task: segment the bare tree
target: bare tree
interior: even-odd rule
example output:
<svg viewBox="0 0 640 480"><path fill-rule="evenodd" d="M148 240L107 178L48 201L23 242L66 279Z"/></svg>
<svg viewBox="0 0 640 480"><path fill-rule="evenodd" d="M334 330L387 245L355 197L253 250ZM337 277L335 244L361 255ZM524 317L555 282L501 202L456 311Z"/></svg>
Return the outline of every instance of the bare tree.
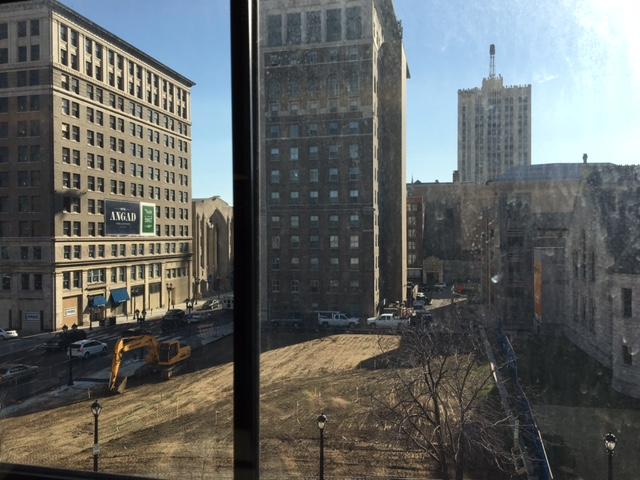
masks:
<svg viewBox="0 0 640 480"><path fill-rule="evenodd" d="M393 425L402 438L421 450L435 462L443 479L449 480L451 468L455 473L455 480L462 480L465 467L471 464L470 460L489 459L495 468L506 470L513 464L508 441L513 422L509 415L504 413L496 396L490 394L493 384L493 376L477 333L473 325L458 321L453 325L431 325L404 329L399 350L392 355L388 355L388 370L380 376L380 381L370 394L378 407L377 411L384 421Z"/></svg>

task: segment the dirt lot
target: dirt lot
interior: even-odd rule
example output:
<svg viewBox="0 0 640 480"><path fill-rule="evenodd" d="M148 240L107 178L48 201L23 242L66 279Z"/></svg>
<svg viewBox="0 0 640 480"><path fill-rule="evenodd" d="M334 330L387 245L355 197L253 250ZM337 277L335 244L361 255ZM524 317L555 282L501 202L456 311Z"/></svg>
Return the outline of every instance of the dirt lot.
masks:
<svg viewBox="0 0 640 480"><path fill-rule="evenodd" d="M380 355L379 337L372 335L335 335L281 346L271 343L262 355L261 441L263 477L277 479L312 477L317 474L318 444L315 418L323 410L329 418L326 431L326 478L347 478L356 477L429 478L421 454L400 449L392 433L376 422L366 390L371 381L381 375L381 371L361 366L374 364L365 361ZM215 352L201 361L213 366L179 376L166 383L145 383L130 388L123 395L102 398L103 410L101 417L101 470L169 478L231 478L232 430L232 364L228 363L231 338L208 347ZM48 410L22 414L0 420L0 461L90 469L93 424L87 392L79 392L74 403L56 407L61 400L49 398ZM398 337L383 337L387 350L397 345Z"/></svg>

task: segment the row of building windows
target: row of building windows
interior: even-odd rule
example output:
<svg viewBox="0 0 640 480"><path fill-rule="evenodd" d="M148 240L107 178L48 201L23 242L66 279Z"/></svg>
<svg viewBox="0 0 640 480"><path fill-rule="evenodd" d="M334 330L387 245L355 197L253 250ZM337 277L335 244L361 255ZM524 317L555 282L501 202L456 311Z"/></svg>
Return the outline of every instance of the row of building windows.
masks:
<svg viewBox="0 0 640 480"><path fill-rule="evenodd" d="M75 125L71 125L62 121L61 126L62 137L68 140L72 140L76 142L81 142L81 134L80 127ZM104 148L104 134L87 129L86 134L87 144L94 147ZM116 152L125 153L125 140L111 135L109 144L110 150ZM130 154L134 157L145 158L143 145L130 142ZM149 147L147 148L148 158L152 161L160 162L160 152ZM0 137L5 139L8 131L7 122L0 122L0 135L2 135L3 124L5 129L4 137ZM172 161L175 165L175 156L164 151L165 161L168 164L170 158L174 157ZM25 122L18 122L18 133L21 133L20 124ZM18 136L29 136L26 134L22 135L18 134ZM39 121L35 121L39 125ZM31 136L35 136L32 132Z"/></svg>
<svg viewBox="0 0 640 480"><path fill-rule="evenodd" d="M62 162L66 164L81 166L81 155L80 150L62 147ZM88 168L103 170L105 169L105 163L103 155L88 152L86 155L86 164ZM164 161L165 165L175 167L182 169L188 169L188 159L184 157L176 157L165 152L164 157ZM125 174L126 169L124 160L118 160L114 158L110 158L110 172ZM160 174L160 170L153 167L148 167L149 178L159 180ZM160 154L159 150L149 149L148 153L150 159L160 162ZM180 185L188 185L188 175L177 174ZM144 177L142 164L132 164L130 165L135 165L136 176ZM175 177L173 173L165 170L165 180L174 179L171 183L175 183ZM4 158L8 158L8 147L0 147L0 155L5 154ZM101 145L103 141L102 134L98 134L95 144ZM137 151L141 151L140 145ZM132 172L134 167L130 167ZM122 145L124 151L124 142ZM20 152L20 146L17 151Z"/></svg>
<svg viewBox="0 0 640 480"><path fill-rule="evenodd" d="M327 292L332 293L343 293L340 289L340 281L337 279L332 279L322 282L318 279L310 279L308 285L308 291L311 293L321 293L321 283L324 283ZM297 278L289 281L289 289L288 293L302 293L302 283ZM349 279L348 286L352 293L360 293L360 279ZM277 293L281 292L281 280L276 278L271 280L271 293Z"/></svg>
<svg viewBox="0 0 640 480"><path fill-rule="evenodd" d="M19 280L20 290L28 291L29 290L34 290L38 291L42 290L42 285L43 275L39 273L17 273L16 276ZM7 273L0 273L1 285L2 290L9 291L12 289L12 275Z"/></svg>
<svg viewBox="0 0 640 480"><path fill-rule="evenodd" d="M127 252L127 244L111 244L110 249L110 257L127 257L128 255L135 256L153 255L177 253L189 253L189 242L183 242L179 243L173 242L168 242L164 243L164 251L161 249L162 243L158 242L154 243L149 243L147 253L145 253L145 247L147 244L142 243L138 244L136 243L129 244L129 252ZM68 260L75 259L73 260L82 259L82 245L65 245L63 248L63 258ZM89 258L106 258L106 248L105 244L98 244L96 245L90 245L86 246L86 253Z"/></svg>
<svg viewBox="0 0 640 480"><path fill-rule="evenodd" d="M175 149L176 143L176 138L170 135L163 134L162 142L160 132L147 127L147 137L148 141L159 145L163 143L165 147ZM81 107L79 103L65 98L61 99L61 109L63 114L77 118L81 118ZM91 107L86 107L86 117L89 122L100 126L104 126L104 112L98 109ZM125 119L109 114L109 125L111 129L125 133ZM145 138L143 125L132 122L128 122L129 126L128 133L137 138L143 139ZM178 138L177 145L180 152L188 153L188 142Z"/></svg>
<svg viewBox="0 0 640 480"><path fill-rule="evenodd" d="M362 60L371 60L371 55L370 46L360 44L339 47L333 46L326 48L299 49L265 53L265 64L266 68L273 67L322 64L341 62L352 62ZM345 67L350 66L345 63Z"/></svg>
<svg viewBox="0 0 640 480"><path fill-rule="evenodd" d="M319 257L309 257L309 266L310 270L315 271L319 270L320 266ZM301 268L300 261L300 257L294 256L290 258L290 269L297 269ZM354 269L359 269L360 265L360 261L359 257L349 257L349 268ZM327 263L330 267L339 268L340 264L340 257L329 257ZM272 257L272 270L280 270L281 264L280 257Z"/></svg>
<svg viewBox="0 0 640 480"><path fill-rule="evenodd" d="M336 167L332 167L324 170L323 181L333 182L340 182L340 169ZM302 176L302 170L298 169L289 169L287 183L299 183L303 181ZM344 179L348 179L350 181L359 181L361 173L360 167L350 167L348 170L348 176L343 175ZM320 170L316 168L308 169L308 175L309 183L319 183L320 179ZM270 184L280 184L283 179L280 170L276 169L270 171Z"/></svg>
<svg viewBox="0 0 640 480"><path fill-rule="evenodd" d="M82 236L82 223L79 221L63 220L63 235L68 237L75 236ZM164 236L169 237L169 236L174 237L178 236L185 237L189 236L189 225L164 225ZM87 222L87 236L105 236L104 222ZM162 225L156 223L156 236L161 236L162 230ZM66 204L64 208L79 208L72 202L68 207Z"/></svg>
<svg viewBox="0 0 640 480"><path fill-rule="evenodd" d="M335 121L331 121L321 124L313 122L302 126L302 130L300 124L282 125L277 132L279 138L298 138L302 136L311 137L323 135L324 136L356 135L361 133L361 122L357 120L351 120L345 122Z"/></svg>
<svg viewBox="0 0 640 480"><path fill-rule="evenodd" d="M298 45L302 43L318 43L323 41L323 25L324 27L324 42L337 42L343 40L343 13L345 22L344 29L344 40L356 40L361 38L363 33L362 28L361 7L355 6L344 9L334 8L325 10L324 13L320 10L301 12L283 14L273 14L267 15L267 45L271 47L285 45Z"/></svg>
<svg viewBox="0 0 640 480"><path fill-rule="evenodd" d="M42 248L39 246L27 247L29 246L20 246L19 249L19 260L42 260ZM11 260L10 250L8 246L0 246L0 260Z"/></svg>
<svg viewBox="0 0 640 480"><path fill-rule="evenodd" d="M105 82L105 71L107 75L106 81L111 86L147 102L186 119L188 115L187 106L187 91L149 71L127 58L129 68L128 89L125 89L125 80L124 57L111 49L107 49L94 40L85 37L84 69L83 73L101 82ZM78 42L78 32L60 24L60 50L59 55L60 63L80 72L81 70ZM108 52L108 66L104 61L103 49ZM143 77L146 71L146 87L143 92Z"/></svg>
<svg viewBox="0 0 640 480"><path fill-rule="evenodd" d="M40 35L40 24L39 19L32 19L30 20L23 20L15 22L16 34L18 38L21 38L29 36L33 37ZM0 40L8 39L9 35L9 24L5 22L0 23Z"/></svg>
<svg viewBox="0 0 640 480"><path fill-rule="evenodd" d="M39 137L41 134L41 124L40 120L31 120L29 121L17 121L15 124L15 132L9 128L10 123L5 121L0 121L0 138L4 139L15 136L19 138L28 137Z"/></svg>
<svg viewBox="0 0 640 480"><path fill-rule="evenodd" d="M301 102L297 100L291 100L285 103L279 102L269 102L267 106L267 114L271 117L277 117L281 111L286 112L291 116L301 115L306 113L310 114L327 113L336 113L340 110L346 111L340 107L345 105L345 101L336 97L327 99L326 104L316 100L310 100L306 102ZM358 112L361 106L360 97L351 95L348 99L348 111L353 112ZM375 115L375 106L374 113Z"/></svg>
<svg viewBox="0 0 640 480"><path fill-rule="evenodd" d="M341 244L339 240L340 236L338 235L329 235L323 238L327 239L326 245L332 249L339 249ZM360 239L359 235L350 235L346 241L349 249L358 249L360 246ZM288 246L291 248L301 248L301 237L298 235L290 235L288 238ZM311 248L320 248L321 244L320 235L310 235L308 246ZM272 235L271 240L271 245L272 249L277 250L281 248L282 244L280 235ZM376 247L377 245L377 236L376 238Z"/></svg>
<svg viewBox="0 0 640 480"><path fill-rule="evenodd" d="M128 270L130 280L144 280L148 271L148 278L162 278L162 264L158 263L153 264L115 267L108 269L105 268L91 269L87 271L87 284L92 285L106 282L108 270L110 274L111 283L126 282ZM69 272L63 272L63 289L68 290L82 288L82 271L73 271ZM184 266L180 268L165 268L165 274L166 278L179 278L187 276L187 270Z"/></svg>
<svg viewBox="0 0 640 480"><path fill-rule="evenodd" d="M16 50L16 61L20 63L30 61L40 61L40 44L33 44L28 47L26 46L18 46ZM0 48L0 64L5 64L9 63L9 52L8 48Z"/></svg>
<svg viewBox="0 0 640 480"><path fill-rule="evenodd" d="M40 70L20 70L22 71L8 72L0 72L0 89L4 89L8 88L17 87L35 86L40 85L41 81Z"/></svg>
<svg viewBox="0 0 640 480"><path fill-rule="evenodd" d="M287 99L296 99L301 96L314 98L326 95L328 97L339 97L343 92L350 96L358 95L360 92L360 72L356 70L341 72L340 76L336 73L332 73L327 76L324 83L325 89L323 93L321 89L323 84L317 76L310 76L303 81L296 76L290 76L286 84L286 89L282 88L280 81L276 79L270 79L267 84L267 94L269 102L280 102L283 96Z"/></svg>
<svg viewBox="0 0 640 480"><path fill-rule="evenodd" d="M81 178L81 174L77 174L68 172L62 172L62 184L64 188L73 189L81 189L82 185ZM101 177L96 177L89 174L86 178L87 191L95 191L104 192L105 179ZM137 196L144 197L144 185L140 184L131 183L130 192L132 196ZM176 177L174 172L165 172L171 175L165 175L165 184L176 184ZM120 191L124 191L124 186L119 190L115 180L111 180L111 193L116 194L125 194ZM155 198L157 190L159 196L160 187L148 186L151 198ZM155 172L150 172L150 179L160 181L160 172L158 168ZM137 168L141 166L130 164L137 169L131 175L137 177L144 178L144 174ZM186 176L178 175L179 184L183 186L188 185L188 180ZM186 192L178 192L178 197L182 203ZM174 195L169 189L164 189L170 192L165 194L167 200ZM125 184L121 180L118 184Z"/></svg>
<svg viewBox="0 0 640 480"><path fill-rule="evenodd" d="M342 145L338 144L332 144L327 147L327 158L330 160L340 160L342 157ZM310 145L307 150L307 156L308 160L319 160L321 156L321 150L319 145ZM356 143L352 143L348 145L348 158L351 160L356 160L360 159L360 145ZM287 160L294 161L299 161L301 158L301 148L298 146L290 146L287 151L288 155ZM271 147L269 151L269 156L270 160L276 162L281 160L283 156L281 147Z"/></svg>
<svg viewBox="0 0 640 480"><path fill-rule="evenodd" d="M127 193L126 182L111 179L110 184L109 193L113 195L128 195L141 198L145 198L145 185L141 184L131 183ZM164 189L164 200L167 201L183 203L189 203L189 199L188 192L178 191L171 189ZM87 176L87 191L105 192L105 183L102 177ZM64 176L68 172L63 172L63 188L78 189L80 184L79 178L74 175ZM147 186L148 195L148 199L161 200L161 191L160 187ZM0 187L3 187L2 180L2 172L0 172ZM20 186L33 186L31 185L17 185Z"/></svg>
<svg viewBox="0 0 640 480"><path fill-rule="evenodd" d="M0 237L10 237L14 236L23 237L39 237L42 233L42 224L38 221L21 220L17 222L17 231L14 231L12 222L4 221L0 221Z"/></svg>
<svg viewBox="0 0 640 480"><path fill-rule="evenodd" d="M341 200L338 190L328 190L328 203L339 203ZM289 191L289 204L300 204L302 201L299 191ZM360 194L358 189L349 190L348 198L349 202L354 203L360 202ZM282 203L280 192L276 191L272 191L270 194L270 202L273 206ZM314 204L319 202L319 193L316 189L309 191L309 202Z"/></svg>
<svg viewBox="0 0 640 480"><path fill-rule="evenodd" d="M340 220L340 215L336 214L329 214L326 218L329 227L335 227L339 226ZM360 217L359 213L350 213L348 220L351 227L360 227ZM282 226L284 217L280 215L271 215L271 227L277 228ZM316 214L312 214L308 216L309 227L320 227L320 216ZM293 227L300 225L301 216L297 215L291 215L289 218L289 225Z"/></svg>
<svg viewBox="0 0 640 480"><path fill-rule="evenodd" d="M41 180L40 171L36 170L17 170L16 173L16 185L19 187L39 187ZM9 187L9 174L12 172L0 172L0 188Z"/></svg>
<svg viewBox="0 0 640 480"><path fill-rule="evenodd" d="M12 104L15 97L15 107L11 110L19 113L31 111L40 111L40 95L31 95L29 96L5 97L0 97L0 113L8 113L10 109L10 101Z"/></svg>
<svg viewBox="0 0 640 480"><path fill-rule="evenodd" d="M0 196L0 213L6 213L18 211L19 213L40 212L41 206L41 201L40 196L31 196L21 195L17 197L17 205L12 205L12 201L13 199L7 196Z"/></svg>

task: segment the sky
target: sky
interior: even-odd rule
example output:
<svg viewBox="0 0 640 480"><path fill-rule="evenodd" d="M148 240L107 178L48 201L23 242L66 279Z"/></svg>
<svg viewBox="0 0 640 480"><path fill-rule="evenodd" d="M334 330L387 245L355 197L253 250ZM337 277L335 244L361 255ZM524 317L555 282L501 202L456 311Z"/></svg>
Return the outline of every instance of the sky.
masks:
<svg viewBox="0 0 640 480"><path fill-rule="evenodd" d="M640 37L635 24L640 15L640 3L632 0L488 0L481 2L462 0L394 0L397 15L403 25L405 47L411 75L407 85L407 181L451 181L452 172L457 166L457 89L479 87L489 68L489 44L496 44L496 73L502 75L505 85L532 84L532 163L581 162L583 153L588 153L590 162L640 163ZM192 186L194 199L218 195L232 204L229 2L225 0L62 0L67 5L195 82L192 92Z"/></svg>

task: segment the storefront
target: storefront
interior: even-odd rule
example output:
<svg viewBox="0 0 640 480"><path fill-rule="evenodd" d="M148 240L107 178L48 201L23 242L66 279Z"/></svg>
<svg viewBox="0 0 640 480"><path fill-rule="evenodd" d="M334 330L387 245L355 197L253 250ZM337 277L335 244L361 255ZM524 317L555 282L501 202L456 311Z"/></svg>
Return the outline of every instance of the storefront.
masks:
<svg viewBox="0 0 640 480"><path fill-rule="evenodd" d="M101 294L89 296L88 298L89 318L90 324L93 322L98 322L105 319L106 298L101 292Z"/></svg>
<svg viewBox="0 0 640 480"><path fill-rule="evenodd" d="M70 327L74 324L78 325L80 324L82 305L82 296L74 296L72 297L63 298L62 321L60 325L57 325L58 329L64 326Z"/></svg>
<svg viewBox="0 0 640 480"><path fill-rule="evenodd" d="M145 304L145 285L137 285L131 287L131 312L146 310L147 306Z"/></svg>
<svg viewBox="0 0 640 480"><path fill-rule="evenodd" d="M111 316L123 315L127 313L127 308L126 304L130 299L129 293L126 288L120 288L111 290L111 307L110 312Z"/></svg>
<svg viewBox="0 0 640 480"><path fill-rule="evenodd" d="M149 285L149 304L147 310L155 309L160 308L162 304L161 293L161 283L154 283Z"/></svg>

